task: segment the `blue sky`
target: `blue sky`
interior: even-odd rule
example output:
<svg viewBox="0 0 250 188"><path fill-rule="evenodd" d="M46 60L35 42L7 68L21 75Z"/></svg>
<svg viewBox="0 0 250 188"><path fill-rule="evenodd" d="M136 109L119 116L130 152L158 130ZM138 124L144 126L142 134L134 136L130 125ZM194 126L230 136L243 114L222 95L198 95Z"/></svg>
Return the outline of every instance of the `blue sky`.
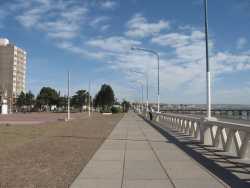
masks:
<svg viewBox="0 0 250 188"><path fill-rule="evenodd" d="M156 70L157 66L155 57L144 53L131 51L130 46L138 46L155 50L160 53L161 101L167 103L205 103L205 51L202 0L176 0L172 1L160 0L154 1L146 0L43 0L2 0L0 4L0 37L6 38L28 52L27 88L37 93L42 86L50 86L66 93L66 79L67 71L70 70L71 76L72 93L78 89L87 88L90 79L92 83L92 93L95 93L102 83L107 83L113 86L116 96L121 99L136 100L139 96L139 84L145 85L145 76L132 71L147 72L150 76L149 80L150 90L149 95L150 101L155 101L157 91L156 84L157 77ZM210 57L213 77L212 86L213 103L244 104L250 104L250 34L249 29L250 21L250 4L248 0L224 0L216 1L208 0L209 6L209 35Z"/></svg>

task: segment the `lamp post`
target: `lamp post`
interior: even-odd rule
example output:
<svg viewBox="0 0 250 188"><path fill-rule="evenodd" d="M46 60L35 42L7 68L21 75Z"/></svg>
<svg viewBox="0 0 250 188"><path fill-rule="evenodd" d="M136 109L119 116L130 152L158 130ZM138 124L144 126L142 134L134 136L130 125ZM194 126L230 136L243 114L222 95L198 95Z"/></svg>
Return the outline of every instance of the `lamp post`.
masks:
<svg viewBox="0 0 250 188"><path fill-rule="evenodd" d="M149 84L148 75L148 71L146 74L142 72L130 69L130 71L135 73L140 74L144 76L145 76L146 80L146 110L148 113L149 107L148 109L149 103Z"/></svg>
<svg viewBox="0 0 250 188"><path fill-rule="evenodd" d="M89 92L88 97L88 104L89 102L88 107L88 113L90 118L91 114L91 94L90 96L91 90L91 82L89 79L89 87L88 91L89 89L88 94Z"/></svg>
<svg viewBox="0 0 250 188"><path fill-rule="evenodd" d="M206 50L206 74L207 90L207 119L211 119L211 79L210 70L209 55L209 51L208 34L208 15L207 0L204 0L204 9L205 25L205 34Z"/></svg>
<svg viewBox="0 0 250 188"><path fill-rule="evenodd" d="M215 121L218 119L214 117L211 117L211 78L210 71L209 54L209 50L208 31L208 8L207 0L204 0L204 19L205 35L206 53L206 73L207 93L207 117L205 117L206 122L207 121L211 120ZM210 131L208 127L204 126L202 131L201 132L201 139L203 144L208 145L212 144L212 139L210 133Z"/></svg>
<svg viewBox="0 0 250 188"><path fill-rule="evenodd" d="M68 100L67 113L67 121L71 120L70 119L70 72L68 72L68 98L67 96Z"/></svg>
<svg viewBox="0 0 250 188"><path fill-rule="evenodd" d="M141 88L142 92L141 94L142 94L141 98L142 96L142 102L141 100L142 107L141 110L142 108L142 112L143 114L144 104L144 99L143 92L144 94L143 88L143 84L141 84Z"/></svg>
<svg viewBox="0 0 250 188"><path fill-rule="evenodd" d="M140 113L141 108L143 111L143 84L141 83L139 83L139 87L138 88L136 87L130 87L136 90L138 89L139 93L138 91L138 101L137 105L139 113Z"/></svg>
<svg viewBox="0 0 250 188"><path fill-rule="evenodd" d="M157 61L158 79L157 78L158 82L157 87L158 88L157 95L157 111L159 114L160 110L160 77L159 73L160 75L159 66L160 62L160 58L159 54L155 51L150 49L141 48L137 47L131 47L131 50L143 51L149 53L150 53L156 56L157 57Z"/></svg>

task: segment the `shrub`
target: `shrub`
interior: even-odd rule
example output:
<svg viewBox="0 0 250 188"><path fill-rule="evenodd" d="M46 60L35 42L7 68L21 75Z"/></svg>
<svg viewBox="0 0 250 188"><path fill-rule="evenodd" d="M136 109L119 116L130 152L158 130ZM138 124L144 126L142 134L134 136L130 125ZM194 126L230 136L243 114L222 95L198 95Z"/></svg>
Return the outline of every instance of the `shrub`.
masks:
<svg viewBox="0 0 250 188"><path fill-rule="evenodd" d="M122 112L121 108L117 107L112 106L114 107L111 108L111 112L115 114L116 113L121 113Z"/></svg>

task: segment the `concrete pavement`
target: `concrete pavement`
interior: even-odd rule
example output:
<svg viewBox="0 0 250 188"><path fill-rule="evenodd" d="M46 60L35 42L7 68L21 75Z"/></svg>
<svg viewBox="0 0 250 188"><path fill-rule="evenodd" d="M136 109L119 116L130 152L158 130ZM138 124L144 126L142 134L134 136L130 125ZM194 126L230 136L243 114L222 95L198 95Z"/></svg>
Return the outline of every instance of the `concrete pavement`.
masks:
<svg viewBox="0 0 250 188"><path fill-rule="evenodd" d="M204 168L162 135L134 113L128 113L119 123L107 139L95 154L71 186L71 188L170 188L174 187L181 188L218 188L227 187L224 183Z"/></svg>

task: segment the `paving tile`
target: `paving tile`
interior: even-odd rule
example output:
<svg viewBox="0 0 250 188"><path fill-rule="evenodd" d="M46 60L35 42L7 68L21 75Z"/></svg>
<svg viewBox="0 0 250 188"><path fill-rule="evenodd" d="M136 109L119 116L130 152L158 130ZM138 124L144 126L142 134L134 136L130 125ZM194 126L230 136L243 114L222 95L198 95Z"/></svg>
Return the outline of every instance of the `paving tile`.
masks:
<svg viewBox="0 0 250 188"><path fill-rule="evenodd" d="M173 187L171 183L170 184L169 180L127 180L126 182L125 180L124 187L122 188L171 188Z"/></svg>
<svg viewBox="0 0 250 188"><path fill-rule="evenodd" d="M136 141L138 142L132 141L128 141L127 144L127 150L151 150L149 144L145 141Z"/></svg>
<svg viewBox="0 0 250 188"><path fill-rule="evenodd" d="M131 180L140 179L166 179L166 176L158 161L127 161L125 164L125 179Z"/></svg>
<svg viewBox="0 0 250 188"><path fill-rule="evenodd" d="M177 151L172 150L166 151L168 150L157 150L155 151L158 157L161 161L163 161L170 162L168 161L174 162L179 161L177 162L181 161L179 162L188 161L192 161L192 160L189 156L182 152L177 150Z"/></svg>
<svg viewBox="0 0 250 188"><path fill-rule="evenodd" d="M213 179L202 179L202 180L198 178L194 178L192 179L182 179L174 180L174 185L175 183L176 188L225 188L225 186L219 182Z"/></svg>
<svg viewBox="0 0 250 188"><path fill-rule="evenodd" d="M92 178L111 179L118 179L122 177L123 170L122 165L124 163L117 161L90 161L79 176L79 178Z"/></svg>
<svg viewBox="0 0 250 188"><path fill-rule="evenodd" d="M170 161L162 161L163 166L164 166L167 171L169 175L172 179L181 179L179 178L188 179L202 179L211 178L211 176L203 169L198 166L195 162L191 161L180 161L176 162Z"/></svg>
<svg viewBox="0 0 250 188"><path fill-rule="evenodd" d="M157 160L154 154L151 150L139 150L141 151L135 150L127 150L126 155L125 157L126 161L133 160L146 161L144 160L149 161L153 161L151 160L155 161Z"/></svg>
<svg viewBox="0 0 250 188"><path fill-rule="evenodd" d="M95 155L93 156L92 160L97 161L123 161L124 159L124 153L126 153L122 150L102 149L101 147L101 149L97 151Z"/></svg>
<svg viewBox="0 0 250 188"><path fill-rule="evenodd" d="M115 180L99 179L78 179L78 180L74 182L71 186L71 188L120 188L121 186L121 180Z"/></svg>
<svg viewBox="0 0 250 188"><path fill-rule="evenodd" d="M168 141L165 141L161 142L151 142L152 147L156 150L160 150L161 151L165 150L170 151L170 150L177 151L182 151L174 144L166 142Z"/></svg>
<svg viewBox="0 0 250 188"><path fill-rule="evenodd" d="M110 140L106 142L101 146L101 149L112 150L123 150L124 152L125 148L125 143L124 141L116 140Z"/></svg>

